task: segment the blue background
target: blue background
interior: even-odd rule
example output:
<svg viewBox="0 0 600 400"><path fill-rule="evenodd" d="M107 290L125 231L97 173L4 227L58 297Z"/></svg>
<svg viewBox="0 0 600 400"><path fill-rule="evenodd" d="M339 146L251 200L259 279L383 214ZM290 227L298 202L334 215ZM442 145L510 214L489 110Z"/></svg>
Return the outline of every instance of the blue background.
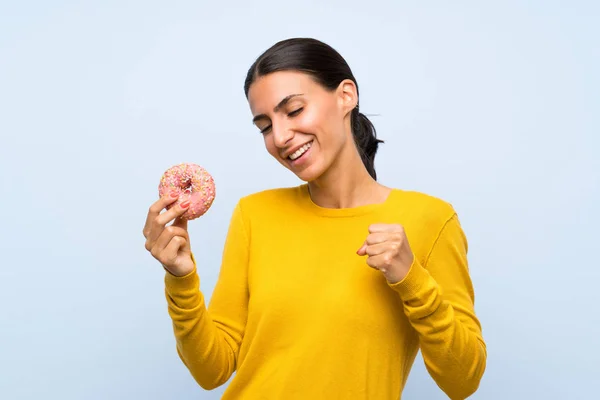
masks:
<svg viewBox="0 0 600 400"><path fill-rule="evenodd" d="M242 89L247 68L262 51L284 37L305 36L322 39L340 51L355 72L361 92L361 109L371 117L384 141L377 159L378 178L386 185L426 192L451 202L457 208L470 243L470 266L476 290L476 307L488 346L488 367L476 399L593 399L597 382L600 333L598 251L600 146L599 3L576 1L401 2L381 1L278 2L114 1L98 2L54 1L1 2L0 13L0 395L1 399L219 399L225 386L207 393L196 384L177 357L163 292L163 269L145 250L142 229L147 209L156 198L160 175L170 166L183 161L201 163L217 180L217 199L208 214L190 224L193 250L200 255L201 288L209 298L216 281L229 216L239 197L262 189L299 184L299 180L269 157L252 119ZM407 399L445 399L417 359L403 396Z"/></svg>

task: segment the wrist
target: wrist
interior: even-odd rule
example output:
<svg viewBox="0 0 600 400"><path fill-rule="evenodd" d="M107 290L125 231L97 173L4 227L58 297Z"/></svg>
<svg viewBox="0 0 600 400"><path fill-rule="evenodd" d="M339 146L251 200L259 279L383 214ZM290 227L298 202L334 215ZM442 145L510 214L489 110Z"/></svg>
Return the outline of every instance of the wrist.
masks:
<svg viewBox="0 0 600 400"><path fill-rule="evenodd" d="M410 257L398 264L398 266L384 274L389 284L392 285L400 282L406 278L410 271L414 262L415 256L411 253Z"/></svg>

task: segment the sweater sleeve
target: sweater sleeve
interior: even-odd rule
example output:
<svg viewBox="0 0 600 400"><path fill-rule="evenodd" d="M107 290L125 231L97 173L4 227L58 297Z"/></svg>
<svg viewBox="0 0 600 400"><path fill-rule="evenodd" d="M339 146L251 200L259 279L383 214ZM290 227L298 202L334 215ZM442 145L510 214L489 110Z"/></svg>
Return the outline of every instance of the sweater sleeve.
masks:
<svg viewBox="0 0 600 400"><path fill-rule="evenodd" d="M455 212L441 230L423 265L416 258L409 272L402 281L390 285L401 297L406 315L419 337L421 351L427 370L440 388L452 399L465 399L477 390L486 366L487 350L482 335L480 323L474 312L474 289L469 275L467 257L467 241Z"/></svg>
<svg viewBox="0 0 600 400"><path fill-rule="evenodd" d="M204 389L211 390L225 383L236 369L237 359L247 320L248 296L247 278L249 237L244 223L240 203L234 210L230 223L225 244L220 272L209 306L205 306L205 298L199 287L199 279L196 268L189 275L177 277L167 272L165 279L165 291L169 314L172 320L176 344L177 353L196 381ZM198 265L193 255L194 266Z"/></svg>

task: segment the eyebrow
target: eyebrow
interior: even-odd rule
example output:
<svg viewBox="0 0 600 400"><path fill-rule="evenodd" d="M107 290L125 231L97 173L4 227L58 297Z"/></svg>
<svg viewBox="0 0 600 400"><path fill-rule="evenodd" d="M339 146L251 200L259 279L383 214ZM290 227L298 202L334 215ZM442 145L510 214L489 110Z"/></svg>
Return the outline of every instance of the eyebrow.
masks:
<svg viewBox="0 0 600 400"><path fill-rule="evenodd" d="M303 95L304 94L290 94L284 98L275 106L273 110L274 112L278 112L280 108L281 108L287 104L292 98ZM266 114L260 114L256 116L255 116L252 121L254 123L259 120L268 118Z"/></svg>

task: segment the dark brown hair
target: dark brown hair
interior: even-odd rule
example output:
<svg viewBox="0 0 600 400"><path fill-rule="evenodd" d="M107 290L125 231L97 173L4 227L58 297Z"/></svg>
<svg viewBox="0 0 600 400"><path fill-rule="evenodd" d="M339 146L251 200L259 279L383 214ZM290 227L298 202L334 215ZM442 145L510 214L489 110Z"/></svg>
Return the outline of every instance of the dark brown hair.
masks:
<svg viewBox="0 0 600 400"><path fill-rule="evenodd" d="M318 40L309 38L293 38L278 42L258 57L248 71L244 86L245 95L247 99L250 86L258 78L273 72L291 70L307 73L318 83L328 90L336 90L341 82L346 79L352 80L355 84L358 92L358 85L349 66L343 57L332 47ZM355 143L358 149L365 167L373 179L377 179L374 164L374 160L378 147L382 140L377 139L375 128L369 119L356 108L352 111L351 120L351 126Z"/></svg>

